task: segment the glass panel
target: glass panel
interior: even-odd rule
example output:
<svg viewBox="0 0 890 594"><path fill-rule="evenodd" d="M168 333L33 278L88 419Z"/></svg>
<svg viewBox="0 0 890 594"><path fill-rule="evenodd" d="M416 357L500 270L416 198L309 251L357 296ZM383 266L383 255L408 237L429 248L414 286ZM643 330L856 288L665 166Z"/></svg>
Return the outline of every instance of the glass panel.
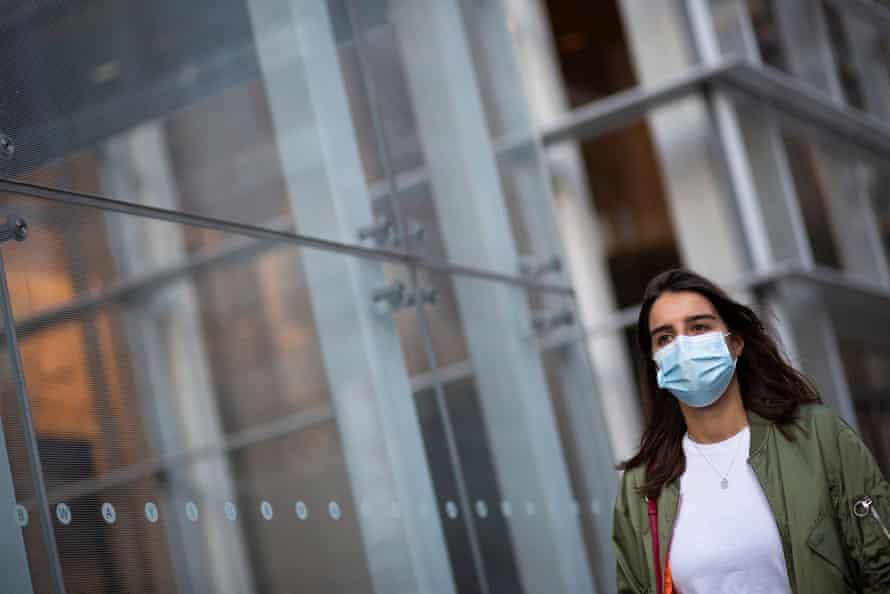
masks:
<svg viewBox="0 0 890 594"><path fill-rule="evenodd" d="M294 98L286 123L272 117L267 82L260 75L257 45L274 43L284 27L254 35L247 1L177 3L167 1L148 3L94 1L87 10L69 10L62 7L22 8L0 25L3 49L18 59L4 62L0 86L8 100L0 114L0 134L10 142L10 151L0 159L0 174L29 182L268 227L292 226L280 146L292 136L324 134L304 78L312 63L286 63L301 95ZM382 156L360 108L362 89L356 82L354 47L343 47L344 91L356 110L356 145L340 150L357 150L366 165L369 184L378 180ZM406 110L386 96L391 109L383 115L394 121ZM376 192L375 211L389 212L387 193ZM293 21L292 7L279 7L281 25ZM136 180L127 188L113 183L115 173ZM377 47L368 47L368 60L379 63ZM340 240L359 241L353 229ZM149 186L143 193L136 190L144 179ZM332 2L336 17L343 3ZM405 162L398 152L388 157Z"/></svg>
<svg viewBox="0 0 890 594"><path fill-rule="evenodd" d="M522 592L508 528L510 503L502 496L496 479L478 394L473 378L468 376L445 384L443 395L449 421L455 433L461 476L457 477L449 457L445 427L437 405L435 388L429 388L417 393L415 399L423 433L426 452L432 468L439 512L447 541L458 592L483 593L482 579L486 579L488 592ZM481 577L474 563L472 538L476 540L482 562ZM462 506L458 480L465 480L468 509ZM517 522L526 516L516 514Z"/></svg>
<svg viewBox="0 0 890 594"><path fill-rule="evenodd" d="M604 423L596 418L585 419L585 413L599 415L599 409L579 411L580 405L591 402L590 393L577 378L579 358L586 359L583 342L577 340L541 352L546 372L550 396L559 428L560 441L570 479L573 503L583 537L586 556L591 566L595 568L599 590L608 591L614 578L610 562L610 532L612 507L617 486L617 474L608 471L611 459ZM584 431L590 427L585 422L599 424L598 431ZM599 468L600 472L592 476L592 468Z"/></svg>
<svg viewBox="0 0 890 594"><path fill-rule="evenodd" d="M416 383L416 402L459 592L483 592L482 578L490 591L535 591L537 580L544 576L556 582L580 578L569 575L573 570L594 580L604 589L612 586L611 552L604 544L611 538L608 517L616 483L606 432L591 432L588 424L582 436L579 424L568 422L567 415L582 413L581 424L601 422L598 410L591 408L594 383L569 298L539 293L526 295L525 290L467 277L436 275L420 270L422 282L440 290L436 303L423 307L441 365L432 384ZM552 566L553 550L570 541L576 547L566 573ZM457 339L466 347L466 360L442 355L443 346ZM449 451L449 440L453 440L455 459Z"/></svg>
<svg viewBox="0 0 890 594"><path fill-rule="evenodd" d="M311 281L318 252L287 244L241 238L202 229L208 246L186 258L185 241L195 228L28 198L6 196L0 204L0 218L12 213L27 219L31 232L26 242L4 245L12 301L66 585L69 592L289 592L294 590L366 593L373 590L357 502L376 495L354 487L356 459L344 445L353 439L333 412L339 405L326 371L334 360L331 345L360 341L360 327L341 328L334 344L318 325L325 306L339 302ZM36 592L50 591L10 384L9 373L3 373L2 414L19 501L32 512L25 534ZM374 520L393 534L401 533L401 519L390 515ZM375 416L364 416L361 425L367 437L381 433ZM340 376L351 385L346 393L359 398L374 388ZM386 468L388 456L374 453L374 463ZM333 254L323 256L340 262L350 257Z"/></svg>
<svg viewBox="0 0 890 594"><path fill-rule="evenodd" d="M560 444L569 478L575 516L582 533L587 561L596 568L595 577L599 591L612 590L615 577L611 554L611 509L616 495L618 474L614 469L615 460L604 420L603 390L616 390L615 377L616 360L625 355L617 349L610 350L612 360L597 361L603 368L606 377L595 377L587 347L590 337L580 323L573 298L541 292L532 302L539 302L535 307L542 363L546 375L549 397L558 428ZM632 401L625 403L629 408L638 405L637 392L627 389Z"/></svg>
<svg viewBox="0 0 890 594"><path fill-rule="evenodd" d="M152 122L160 131L163 154L171 170L179 204L155 204L257 224L287 212L280 181L272 128L262 87L257 83L258 70L248 16L243 1L228 0L222 3L204 1L193 3L97 2L85 10L72 11L60 6L18 10L14 19L3 19L3 42L19 59L5 63L4 95L16 98L3 112L0 128L16 144L14 157L0 163L4 173L28 181L91 193L111 193L102 183L101 170L111 158L104 145L108 137L128 138L137 127ZM139 201L134 196L120 195L121 200Z"/></svg>

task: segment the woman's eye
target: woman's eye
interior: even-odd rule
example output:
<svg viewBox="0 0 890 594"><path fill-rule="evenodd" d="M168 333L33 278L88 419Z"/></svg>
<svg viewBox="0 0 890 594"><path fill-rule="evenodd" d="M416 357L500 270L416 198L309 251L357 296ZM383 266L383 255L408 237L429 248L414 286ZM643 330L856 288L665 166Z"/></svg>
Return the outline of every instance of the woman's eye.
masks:
<svg viewBox="0 0 890 594"><path fill-rule="evenodd" d="M695 324L692 329L695 332L704 332L710 329L708 326L704 324Z"/></svg>
<svg viewBox="0 0 890 594"><path fill-rule="evenodd" d="M668 335L660 335L656 340L656 342L657 346L661 347L666 345L671 341L671 337Z"/></svg>

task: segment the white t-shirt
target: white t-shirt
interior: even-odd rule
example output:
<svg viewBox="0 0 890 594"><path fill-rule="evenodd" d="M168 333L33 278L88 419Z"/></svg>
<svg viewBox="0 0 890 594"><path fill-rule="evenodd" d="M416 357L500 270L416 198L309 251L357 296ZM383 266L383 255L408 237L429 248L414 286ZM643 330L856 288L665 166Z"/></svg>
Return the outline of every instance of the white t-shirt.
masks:
<svg viewBox="0 0 890 594"><path fill-rule="evenodd" d="M692 443L687 433L683 439L683 448L686 458L686 469L680 480L680 503L669 552L669 562L675 590L682 594L791 594L779 531L770 507L753 470L747 462L750 442L750 429L746 428L723 442L711 444ZM730 467L727 488L721 489L721 478Z"/></svg>

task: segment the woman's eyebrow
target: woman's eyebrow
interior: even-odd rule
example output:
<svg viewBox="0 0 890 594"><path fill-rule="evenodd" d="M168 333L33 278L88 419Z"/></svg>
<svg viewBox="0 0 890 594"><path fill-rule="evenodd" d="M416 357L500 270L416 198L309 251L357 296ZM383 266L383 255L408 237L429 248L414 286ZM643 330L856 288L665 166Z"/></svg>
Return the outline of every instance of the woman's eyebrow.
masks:
<svg viewBox="0 0 890 594"><path fill-rule="evenodd" d="M666 324L658 327L650 331L650 336L653 336L660 332L667 331L669 331L673 329L671 325L670 324Z"/></svg>
<svg viewBox="0 0 890 594"><path fill-rule="evenodd" d="M686 323L690 323L698 321L705 320L717 321L717 317L712 314L695 314L697 315L690 316L685 319Z"/></svg>
<svg viewBox="0 0 890 594"><path fill-rule="evenodd" d="M687 324L704 320L717 321L717 317L712 314L702 313L704 314L695 314L684 319ZM674 328L669 324L663 324L650 331L650 336L654 336L661 332L670 331Z"/></svg>

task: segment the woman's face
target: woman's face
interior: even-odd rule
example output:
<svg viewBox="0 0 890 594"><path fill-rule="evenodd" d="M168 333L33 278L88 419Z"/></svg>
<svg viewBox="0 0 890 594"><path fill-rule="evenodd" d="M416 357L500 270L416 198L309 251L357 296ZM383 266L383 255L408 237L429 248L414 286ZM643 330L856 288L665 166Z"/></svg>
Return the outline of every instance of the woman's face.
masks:
<svg viewBox="0 0 890 594"><path fill-rule="evenodd" d="M648 324L650 331L651 350L654 353L671 343L676 336L681 335L693 336L718 331L726 334L729 330L711 302L705 296L693 291L679 291L675 292L666 292L656 299L650 310ZM741 354L744 344L743 339L732 333L728 338L728 345L733 357L737 358Z"/></svg>

